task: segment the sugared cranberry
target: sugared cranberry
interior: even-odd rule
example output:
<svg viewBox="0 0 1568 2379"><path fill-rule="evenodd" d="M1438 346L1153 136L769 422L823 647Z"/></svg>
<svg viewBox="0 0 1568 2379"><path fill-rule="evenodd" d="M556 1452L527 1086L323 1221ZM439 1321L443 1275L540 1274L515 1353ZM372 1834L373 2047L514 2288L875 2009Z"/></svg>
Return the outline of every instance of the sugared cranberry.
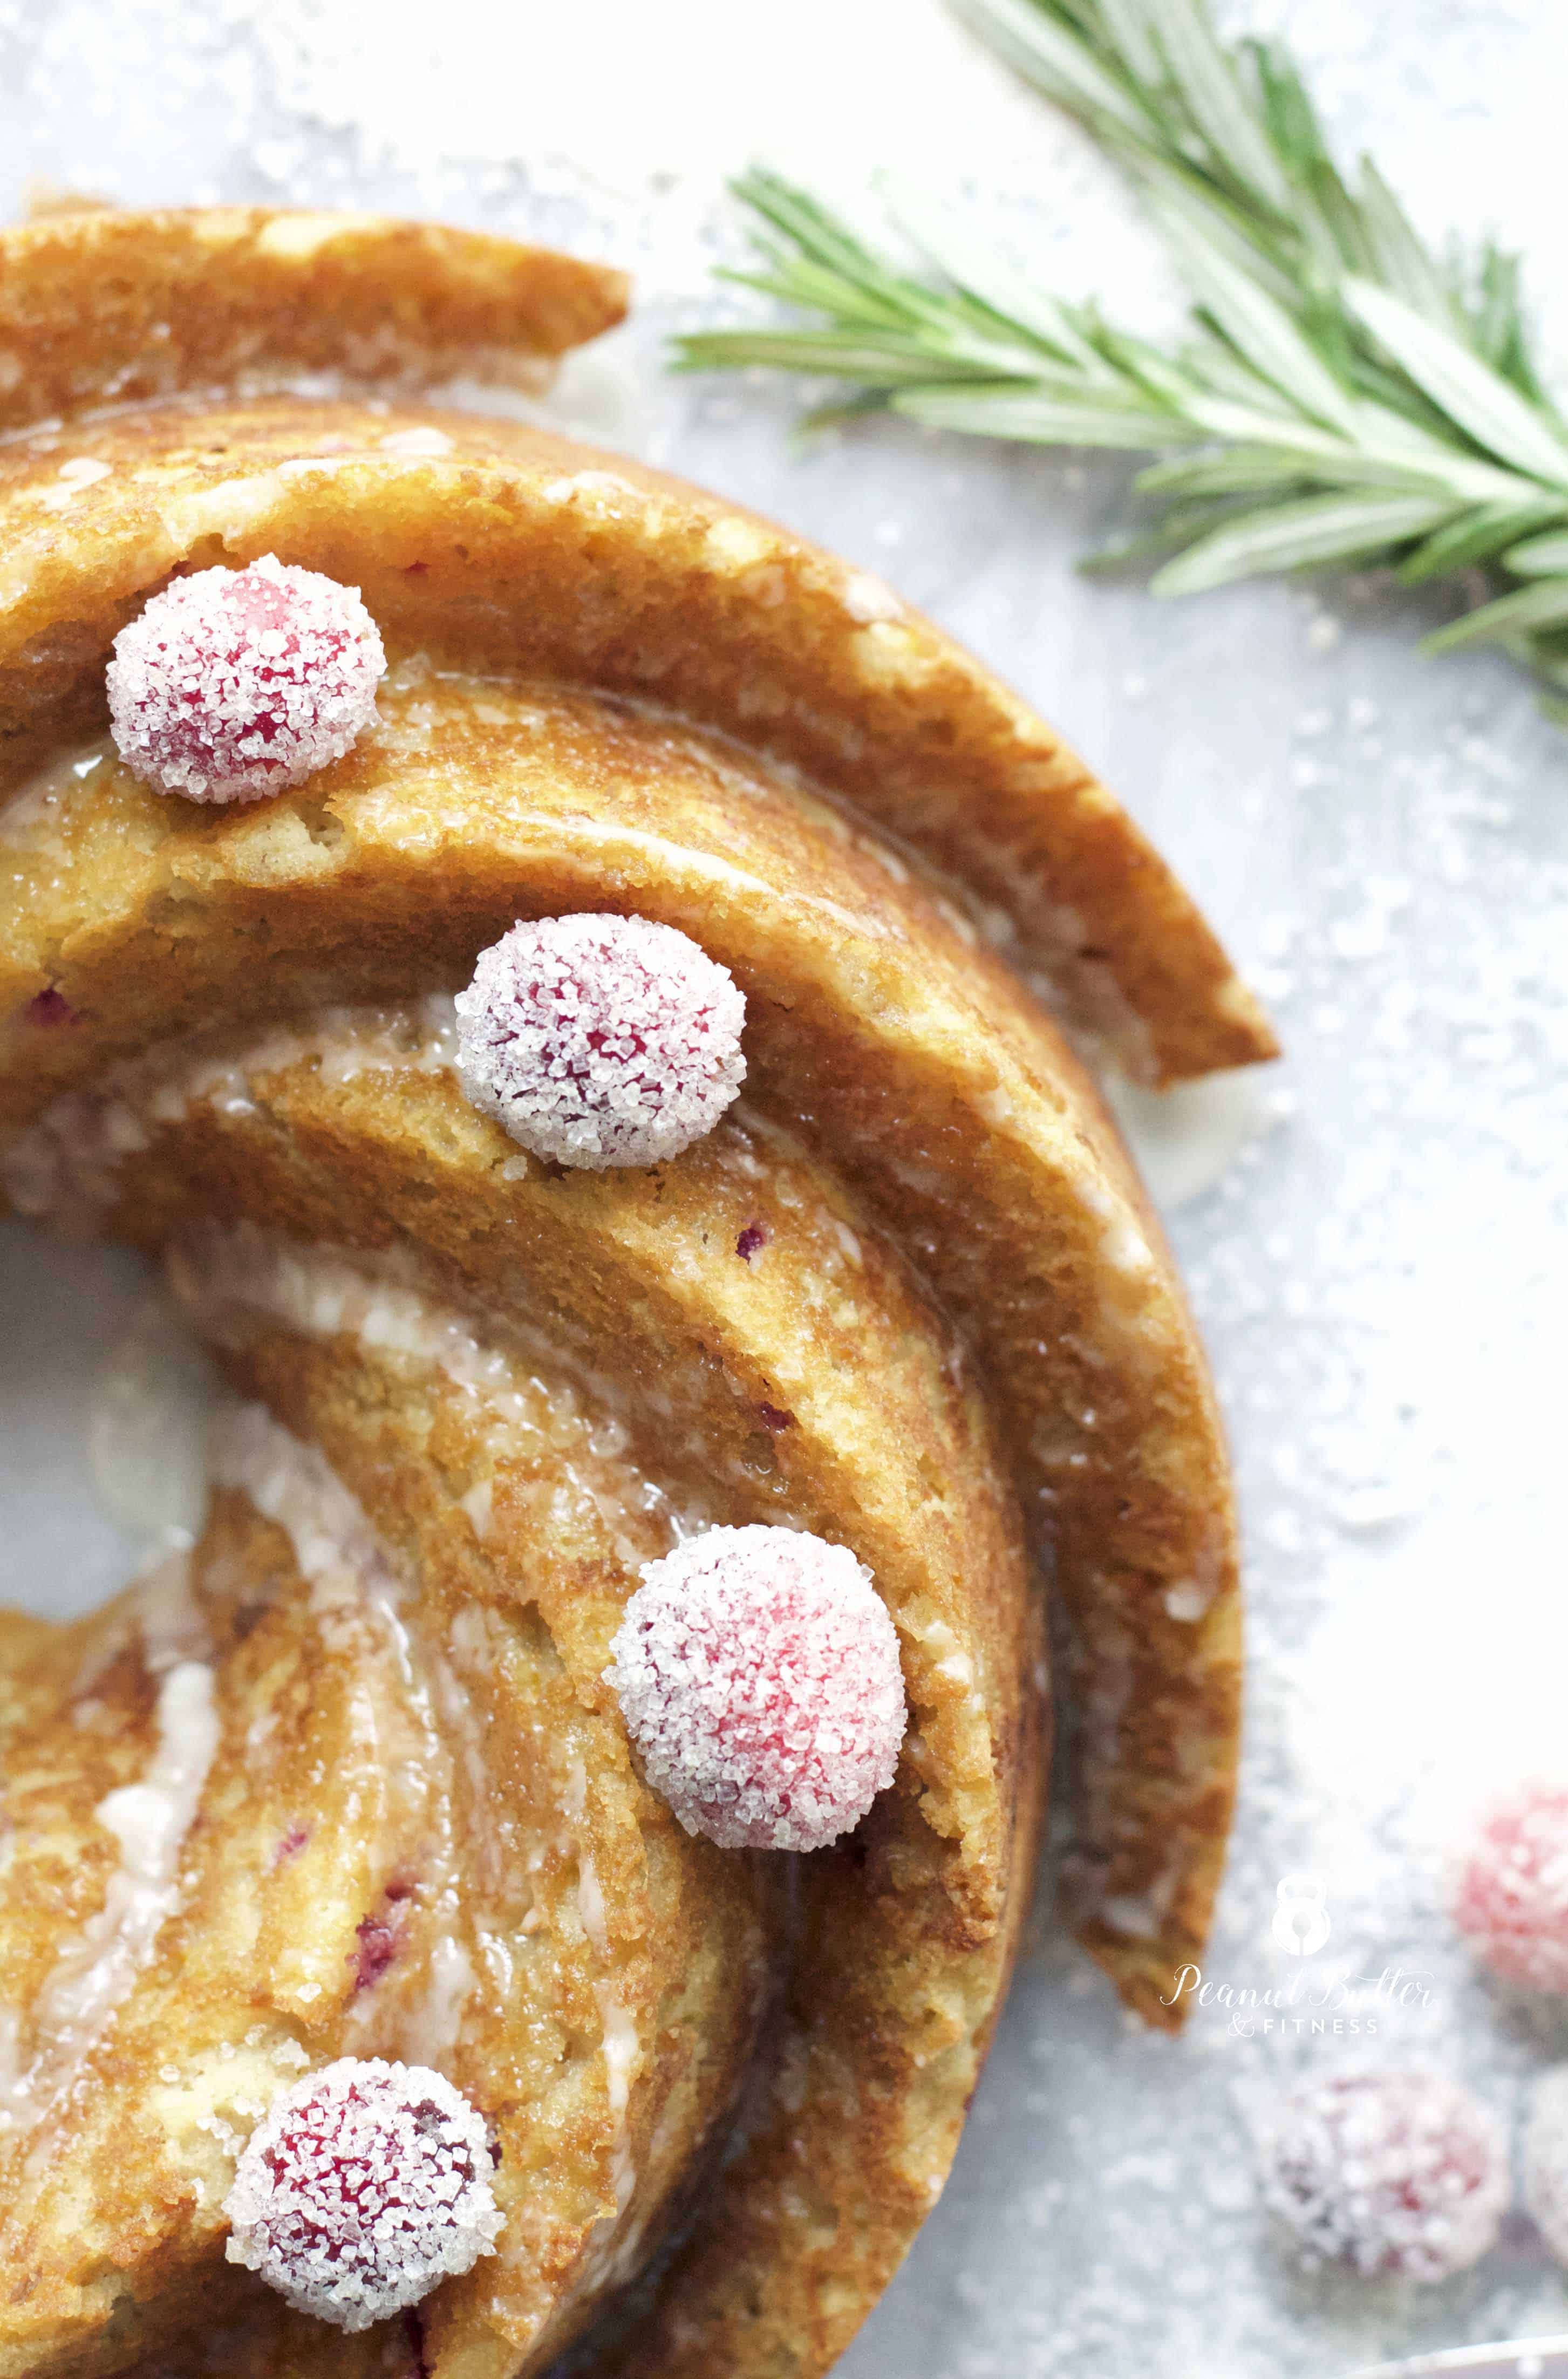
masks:
<svg viewBox="0 0 1568 2379"><path fill-rule="evenodd" d="M1426 2284L1441 2280L1473 2264L1495 2241L1508 2196L1506 2142L1500 2122L1471 2092L1434 2072L1414 2071L1343 2075L1306 2085L1277 2102L1258 2126L1264 2201L1292 2234L1309 2265L1340 2262L1367 2278L1391 2274Z"/></svg>
<svg viewBox="0 0 1568 2379"><path fill-rule="evenodd" d="M502 2220L491 2189L492 2157L486 2122L444 2077L429 2069L345 2058L300 2081L275 2102L244 2150L223 2210L232 2226L227 2258L254 2271L297 2310L354 2332L418 2302L446 2276L465 2272L492 2247Z"/></svg>
<svg viewBox="0 0 1568 2379"><path fill-rule="evenodd" d="M1540 1781L1526 1784L1490 1807L1457 1873L1453 1901L1453 1922L1483 1962L1502 1980L1541 1992L1568 1994L1568 1786Z"/></svg>
<svg viewBox="0 0 1568 2379"><path fill-rule="evenodd" d="M813 1851L851 1830L893 1778L907 1721L896 1633L868 1573L847 1549L781 1527L716 1528L645 1567L611 1647L614 1665L608 1672L649 1780L686 1828L725 1846Z"/></svg>
<svg viewBox="0 0 1568 2379"><path fill-rule="evenodd" d="M112 727L119 755L137 775L161 789L207 803L249 802L300 783L348 752L372 717L385 658L380 635L356 589L266 555L244 570L212 568L174 581L117 636L106 676Z"/></svg>
<svg viewBox="0 0 1568 2379"><path fill-rule="evenodd" d="M746 1070L740 1048L745 1001L727 970L675 928L635 916L579 914L516 925L478 958L471 986L457 997L461 1074L467 1095L534 1154L578 1168L648 1165L674 1157L710 1130L739 1091Z"/></svg>

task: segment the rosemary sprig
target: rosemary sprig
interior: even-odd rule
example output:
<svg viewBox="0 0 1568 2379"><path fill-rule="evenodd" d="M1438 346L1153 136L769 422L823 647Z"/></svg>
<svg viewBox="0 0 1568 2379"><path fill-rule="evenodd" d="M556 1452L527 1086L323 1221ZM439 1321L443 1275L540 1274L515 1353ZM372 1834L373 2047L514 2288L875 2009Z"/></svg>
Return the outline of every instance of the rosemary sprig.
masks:
<svg viewBox="0 0 1568 2379"><path fill-rule="evenodd" d="M1473 258L1433 256L1369 159L1349 178L1336 165L1298 70L1277 43L1219 42L1201 0L958 0L959 13L1024 75L1073 115L1131 175L1193 292L1191 335L1172 354L1115 327L1094 307L1055 299L986 249L959 219L911 188L882 186L891 216L931 269L915 275L868 248L805 192L755 169L734 187L759 219L763 269L729 276L817 318L796 325L705 332L677 341L678 368L774 368L838 380L856 392L809 419L886 408L938 429L1050 444L1139 450L1160 457L1134 483L1154 513L1150 530L1096 562L1157 562L1153 590L1187 594L1260 573L1389 563L1407 585L1482 570L1492 598L1426 639L1429 650L1495 641L1532 668L1551 710L1568 722L1568 426L1536 375L1522 312L1517 261L1488 241Z"/></svg>

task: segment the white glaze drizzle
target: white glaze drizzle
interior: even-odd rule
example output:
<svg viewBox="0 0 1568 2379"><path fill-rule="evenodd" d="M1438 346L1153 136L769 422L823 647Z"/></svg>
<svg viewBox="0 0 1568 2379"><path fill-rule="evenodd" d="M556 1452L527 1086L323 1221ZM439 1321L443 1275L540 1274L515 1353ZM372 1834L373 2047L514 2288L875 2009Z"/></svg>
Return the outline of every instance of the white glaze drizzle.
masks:
<svg viewBox="0 0 1568 2379"><path fill-rule="evenodd" d="M173 1269L177 1292L204 1328L220 1327L237 1307L317 1336L350 1333L364 1345L431 1364L491 1408L501 1432L541 1426L581 1434L600 1463L627 1475L594 1499L612 1511L629 1491L645 1501L645 1481L621 1460L616 1423L588 1424L569 1392L522 1378L505 1356L478 1343L464 1318L430 1305L410 1286L379 1277L335 1251L298 1247L244 1226L228 1232L207 1226L184 1243ZM237 1424L251 1453L237 1467L220 1455L219 1475L245 1487L259 1508L290 1528L302 1571L311 1581L332 1578L339 1547L352 1547L352 1565L365 1576L380 1555L362 1510L312 1450L299 1446L259 1408L250 1407ZM453 2046L476 1987L475 1952L487 1974L505 1967L504 1931L457 1903L458 1851L449 1840L433 1863L440 1878L428 1989L423 2003L405 2019L405 2053L430 2060ZM595 1984L602 2021L607 2095L612 2126L611 2168L620 2221L634 2196L636 2175L629 2140L630 2089L643 2057L636 2025L607 1978ZM439 1654L427 1648L421 1664L445 1734L465 1758L475 1808L485 1807L485 1770L479 1726L458 1668L488 1656L482 1630L472 1624L455 1628ZM582 1928L597 1962L608 1967L612 1952L603 1890L586 1844L586 1776L580 1757L568 1760L561 1809L578 1871L576 1900ZM464 1842L462 1856L480 1882L490 1847L483 1838Z"/></svg>
<svg viewBox="0 0 1568 2379"><path fill-rule="evenodd" d="M169 1250L169 1274L175 1293L200 1333L219 1345L242 1345L269 1320L318 1340L348 1334L368 1348L432 1367L475 1399L486 1414L492 1458L531 1455L543 1495L581 1497L592 1509L629 1571L708 1523L707 1510L697 1496L675 1501L669 1491L637 1467L627 1453L630 1431L615 1407L621 1393L598 1372L582 1370L585 1395L564 1378L562 1352L541 1333L509 1316L508 1331L518 1342L518 1353L481 1342L469 1317L431 1300L396 1255L379 1258L293 1241L247 1223L229 1227L206 1223L183 1235ZM484 1477L464 1492L463 1503L480 1542L490 1530L492 1481Z"/></svg>
<svg viewBox="0 0 1568 2379"><path fill-rule="evenodd" d="M207 1438L219 1392L211 1369L162 1291L146 1296L109 1346L94 1379L88 1422L88 1445L94 1489L106 1512L127 1532L161 1549L191 1547L203 1522L210 1467Z"/></svg>
<svg viewBox="0 0 1568 2379"><path fill-rule="evenodd" d="M283 1529L310 1593L312 1611L325 1640L361 1640L360 1617L368 1606L389 1629L397 1630L401 1587L362 1508L317 1450L296 1440L259 1404L245 1404L225 1414L212 1433L213 1484L243 1491L259 1513Z"/></svg>
<svg viewBox="0 0 1568 2379"><path fill-rule="evenodd" d="M298 1442L261 1406L251 1404L229 1412L213 1433L213 1482L240 1491L288 1536L323 1642L358 1654L379 1760L395 1805L388 1813L394 1839L417 1837L421 1901L431 1936L426 1993L417 2006L398 2008L399 2051L438 2064L456 2043L476 1982L472 1962L462 1938L467 1918L452 1801L451 1733L459 1734L479 1810L488 1797L481 1747L471 1728L456 1726L444 1659L417 1628L393 1563L359 1502L315 1447ZM378 2049L387 2050L387 2017L372 1992L348 2008L348 2033L376 2033Z"/></svg>
<svg viewBox="0 0 1568 2379"><path fill-rule="evenodd" d="M329 1081L343 1081L376 1070L448 1071L455 1061L455 1021L451 995L437 994L405 1006L329 1008L296 1026L277 1027L236 1055L231 1034L218 1046L210 1034L167 1043L108 1069L91 1090L64 1093L0 1152L0 1180L18 1213L49 1218L62 1230L90 1228L113 1204L120 1161L149 1147L157 1131L182 1124L194 1105L205 1102L230 1115L256 1112L250 1086L255 1077L312 1059Z"/></svg>
<svg viewBox="0 0 1568 2379"><path fill-rule="evenodd" d="M0 2019L0 2122L9 2129L34 2130L65 2097L151 1957L163 1926L180 1904L180 1863L221 1736L211 1670L204 1661L181 1659L164 1667L157 1698L155 1750L140 1780L107 1793L93 1815L119 1843L119 1856L100 1906L61 1951L30 2007L32 2052L25 2066L19 2057L21 2011L8 2009Z"/></svg>

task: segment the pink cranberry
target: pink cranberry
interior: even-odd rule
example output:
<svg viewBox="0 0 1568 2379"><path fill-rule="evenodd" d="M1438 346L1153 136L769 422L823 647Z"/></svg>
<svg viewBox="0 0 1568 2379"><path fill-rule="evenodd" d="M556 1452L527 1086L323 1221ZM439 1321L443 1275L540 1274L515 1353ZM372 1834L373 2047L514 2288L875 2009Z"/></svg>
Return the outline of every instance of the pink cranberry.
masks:
<svg viewBox="0 0 1568 2379"><path fill-rule="evenodd" d="M745 1000L728 972L681 931L639 916L578 914L516 925L479 957L471 986L457 997L461 1075L467 1096L534 1154L571 1166L590 1169L657 1164L674 1157L713 1129L745 1079L741 1042Z"/></svg>
<svg viewBox="0 0 1568 2379"><path fill-rule="evenodd" d="M892 1781L907 1719L896 1632L868 1573L846 1548L781 1527L713 1528L645 1567L611 1646L614 1665L608 1672L649 1780L686 1828L727 1847L815 1850L849 1831Z"/></svg>
<svg viewBox="0 0 1568 2379"><path fill-rule="evenodd" d="M209 569L172 582L117 636L106 679L114 739L122 758L134 773L161 789L205 803L249 802L298 784L345 755L375 715L376 688L386 665L380 638L356 589L266 555L244 570Z"/></svg>
<svg viewBox="0 0 1568 2379"><path fill-rule="evenodd" d="M354 2332L417 2303L446 2276L465 2272L493 2246L503 2221L491 2188L493 2156L485 2119L451 2083L430 2069L345 2058L302 2080L276 2100L244 2150L223 2210L232 2225L227 2258L256 2272L298 2311Z"/></svg>
<svg viewBox="0 0 1568 2379"><path fill-rule="evenodd" d="M1345 2263L1365 2278L1394 2274L1421 2283L1441 2281L1477 2262L1495 2241L1509 2193L1506 2142L1500 2122L1472 2093L1437 2073L1416 2071L1342 2075L1303 2086L1277 2102L1258 2127L1264 2202L1293 2235L1307 2264Z"/></svg>
<svg viewBox="0 0 1568 2379"><path fill-rule="evenodd" d="M1458 1872L1453 1900L1453 1922L1482 1961L1500 1979L1540 1992L1568 1994L1568 1786L1538 1781L1525 1785L1489 1809Z"/></svg>

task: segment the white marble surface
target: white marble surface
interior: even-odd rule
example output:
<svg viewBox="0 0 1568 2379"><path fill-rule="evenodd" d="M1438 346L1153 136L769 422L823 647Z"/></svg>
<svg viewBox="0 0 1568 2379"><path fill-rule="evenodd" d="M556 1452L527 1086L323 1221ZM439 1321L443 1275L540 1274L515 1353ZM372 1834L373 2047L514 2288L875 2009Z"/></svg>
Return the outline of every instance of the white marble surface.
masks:
<svg viewBox="0 0 1568 2379"><path fill-rule="evenodd" d="M911 2262L843 2368L859 2379L1331 2379L1400 2346L1568 2328L1568 2288L1519 2222L1474 2276L1422 2295L1295 2276L1254 2212L1241 2107L1249 2091L1359 2055L1441 2061L1512 2114L1535 2067L1568 2051L1568 2033L1478 1982L1441 1919L1441 1864L1456 1825L1490 1781L1563 1760L1562 1200L1568 1000L1568 748L1500 661L1418 659L1421 607L1372 586L1242 589L1177 609L1075 576L1072 557L1118 516L1119 468L870 428L796 453L780 389L666 380L663 335L710 312L706 266L738 243L719 178L757 147L856 204L883 162L964 197L1048 276L1151 320L1172 302L1157 256L1084 146L969 47L930 0L803 0L790 13L672 0L660 6L360 8L341 0L226 0L197 11L127 0L0 0L0 202L36 176L127 199L260 197L397 205L561 238L631 262L642 288L634 324L573 371L565 402L601 434L757 505L878 570L996 665L1086 751L1173 854L1272 1003L1289 1053L1274 1082L1198 1093L1183 1112L1138 1118L1212 1348L1234 1435L1248 1537L1253 1662L1245 1805L1209 1975L1245 1989L1288 1978L1269 1932L1280 1878L1304 1868L1322 1878L1334 1929L1310 1973L1348 1991L1338 2038L1236 2033L1221 2006L1200 2009L1179 2045L1140 2035L1044 1919L1024 1963L952 2183ZM1294 0L1269 12L1302 42L1345 137L1372 144L1433 229L1490 218L1524 245L1553 347L1568 317L1555 225L1568 20L1551 0ZM123 1262L44 1255L13 1228L0 1236L0 1592L65 1610L106 1591L145 1540L95 1505L86 1451L95 1370L139 1294ZM1424 1999L1362 1984L1393 1970L1421 1976Z"/></svg>

